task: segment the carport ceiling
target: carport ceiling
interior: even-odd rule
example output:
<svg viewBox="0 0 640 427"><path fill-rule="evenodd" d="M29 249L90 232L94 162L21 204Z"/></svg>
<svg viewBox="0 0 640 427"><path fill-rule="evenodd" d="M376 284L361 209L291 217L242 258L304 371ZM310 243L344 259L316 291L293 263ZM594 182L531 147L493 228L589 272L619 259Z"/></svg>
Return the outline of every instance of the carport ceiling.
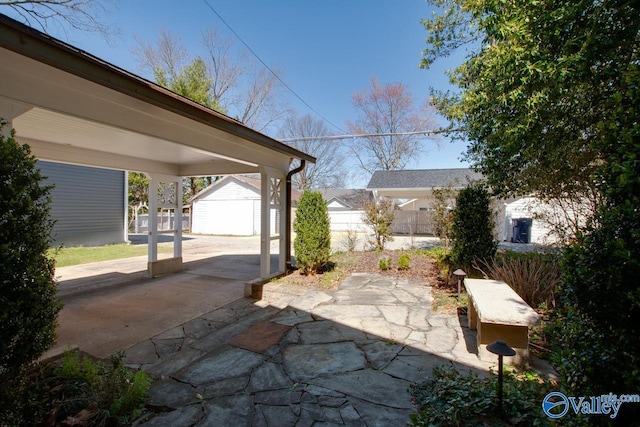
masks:
<svg viewBox="0 0 640 427"><path fill-rule="evenodd" d="M232 119L201 106L154 84L8 18L0 14L0 116L12 119L12 125L16 130L16 139L31 146L33 154L40 159L93 166L179 176L215 175L258 172L264 167L287 171L292 157L314 162L314 158L251 129Z"/></svg>

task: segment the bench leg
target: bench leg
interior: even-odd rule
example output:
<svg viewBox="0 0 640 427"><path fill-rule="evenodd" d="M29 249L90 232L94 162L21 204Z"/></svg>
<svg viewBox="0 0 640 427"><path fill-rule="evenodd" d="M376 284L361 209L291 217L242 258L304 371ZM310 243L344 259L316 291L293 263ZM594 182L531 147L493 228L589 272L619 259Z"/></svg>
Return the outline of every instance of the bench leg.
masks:
<svg viewBox="0 0 640 427"><path fill-rule="evenodd" d="M478 322L477 335L478 354L482 360L495 361L497 356L485 349L487 345L497 340L503 340L516 351L516 356L509 358L505 358L505 363L510 364L520 364L525 363L529 356L528 345L528 327L523 326L484 323Z"/></svg>
<svg viewBox="0 0 640 427"><path fill-rule="evenodd" d="M468 309L467 317L468 319L468 325L469 329L474 330L478 329L477 328L477 312L475 308L474 304L471 298L469 298Z"/></svg>

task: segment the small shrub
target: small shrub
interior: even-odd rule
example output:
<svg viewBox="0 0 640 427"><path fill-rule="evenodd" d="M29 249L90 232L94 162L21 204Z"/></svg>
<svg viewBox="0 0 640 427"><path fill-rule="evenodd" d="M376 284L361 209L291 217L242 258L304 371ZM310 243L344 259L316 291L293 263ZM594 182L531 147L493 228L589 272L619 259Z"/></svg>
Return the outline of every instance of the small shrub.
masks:
<svg viewBox="0 0 640 427"><path fill-rule="evenodd" d="M374 240L370 242L376 250L383 251L387 241L393 241L391 233L391 226L395 217L394 208L395 206L391 200L384 199L380 200L367 200L363 205L364 212L362 218L364 223L370 226L373 232Z"/></svg>
<svg viewBox="0 0 640 427"><path fill-rule="evenodd" d="M552 390L553 385L549 382L544 381L534 374L517 374L507 372L504 376L503 403L504 417L499 414L496 395L497 379L495 375L482 379L473 373L462 375L454 369L442 366L433 369L433 378L420 385L410 385L410 391L412 398L418 409L417 413L410 416L413 426L463 426L506 425L501 420L509 420L510 425L519 425L523 426L536 425L540 426L553 425L540 408L544 396Z"/></svg>
<svg viewBox="0 0 640 427"><path fill-rule="evenodd" d="M326 204L320 192L305 191L302 195L298 203L295 219L293 225L296 236L294 240L294 247L296 263L302 274L316 274L324 264L328 262L330 258L330 243L331 239L330 228L330 221Z"/></svg>
<svg viewBox="0 0 640 427"><path fill-rule="evenodd" d="M142 371L133 371L125 367L122 361L123 355L119 354L110 358L108 364L81 355L76 351L67 351L63 356L61 365L56 372L57 377L65 381L59 389L61 394L56 412L59 418L73 416L83 410L88 410L88 425L102 425L115 422L119 424L128 423L139 417L144 409L144 402L150 383L148 376Z"/></svg>
<svg viewBox="0 0 640 427"><path fill-rule="evenodd" d="M392 259L388 256L384 256L379 258L379 267L381 271L386 271L390 269L391 269L392 263Z"/></svg>
<svg viewBox="0 0 640 427"><path fill-rule="evenodd" d="M440 280L449 281L449 277L451 272L453 271L452 267L451 254L450 250L445 247L434 247L436 248L429 249L424 252L434 259L438 268Z"/></svg>
<svg viewBox="0 0 640 427"><path fill-rule="evenodd" d="M409 270L411 261L410 256L405 253L400 256L400 257L398 261L398 269L401 270Z"/></svg>
<svg viewBox="0 0 640 427"><path fill-rule="evenodd" d="M345 234L341 238L341 243L347 252L353 252L356 250L359 239L358 234L355 230L347 230Z"/></svg>

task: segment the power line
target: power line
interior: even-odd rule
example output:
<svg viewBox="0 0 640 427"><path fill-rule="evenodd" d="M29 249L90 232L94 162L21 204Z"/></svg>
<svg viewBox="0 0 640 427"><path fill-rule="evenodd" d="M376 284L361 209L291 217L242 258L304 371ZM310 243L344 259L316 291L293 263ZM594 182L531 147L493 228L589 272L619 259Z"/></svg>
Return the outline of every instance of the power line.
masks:
<svg viewBox="0 0 640 427"><path fill-rule="evenodd" d="M427 136L450 132L451 132L451 129L438 129L434 130L401 132L373 133L353 134L320 136L308 137L299 137L279 139L279 141L284 142L323 140L335 140L352 139L372 137L396 136L422 135Z"/></svg>
<svg viewBox="0 0 640 427"><path fill-rule="evenodd" d="M313 112L323 120L333 127L342 132L344 132L341 128L337 126L317 111L301 97L281 79L279 75L272 70L257 54L232 28L222 17L207 0L202 0L209 8L220 20L234 35L258 60L276 79L300 101Z"/></svg>

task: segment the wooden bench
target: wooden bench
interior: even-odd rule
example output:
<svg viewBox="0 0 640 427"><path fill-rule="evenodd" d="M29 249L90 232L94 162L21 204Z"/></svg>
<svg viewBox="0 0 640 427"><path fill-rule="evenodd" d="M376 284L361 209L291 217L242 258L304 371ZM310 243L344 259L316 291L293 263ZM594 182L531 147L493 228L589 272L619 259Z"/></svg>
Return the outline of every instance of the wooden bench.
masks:
<svg viewBox="0 0 640 427"><path fill-rule="evenodd" d="M487 345L499 339L504 341L516 351L516 355L511 358L505 358L505 363L520 364L525 363L529 356L528 345L529 345L528 328L540 322L540 317L506 282L495 280L465 279L464 284L469 297L468 322L469 329L477 330L477 345L479 357L483 360L494 361L498 357L485 349Z"/></svg>

